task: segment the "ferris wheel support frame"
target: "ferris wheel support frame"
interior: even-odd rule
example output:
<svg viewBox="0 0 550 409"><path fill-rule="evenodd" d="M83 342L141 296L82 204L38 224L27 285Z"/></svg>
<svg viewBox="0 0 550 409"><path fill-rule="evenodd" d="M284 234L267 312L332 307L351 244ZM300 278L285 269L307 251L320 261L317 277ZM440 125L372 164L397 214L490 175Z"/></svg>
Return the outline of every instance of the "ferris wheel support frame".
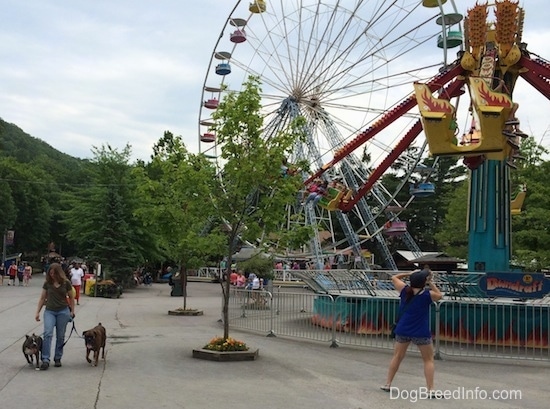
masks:
<svg viewBox="0 0 550 409"><path fill-rule="evenodd" d="M332 167L380 132L418 104L415 96L411 95L371 125L349 143L336 152L333 159L328 163L324 165L305 182L306 184L319 177ZM370 176L363 186L359 189L351 200L346 204L341 207L341 210L348 211L368 192L400 154L412 143L422 130L422 126L419 120L400 141ZM429 81L426 84L432 92L442 88L449 82L462 75L465 71L457 60L448 70L434 77ZM454 85L447 91L451 96L455 96L463 85L463 81L455 81Z"/></svg>

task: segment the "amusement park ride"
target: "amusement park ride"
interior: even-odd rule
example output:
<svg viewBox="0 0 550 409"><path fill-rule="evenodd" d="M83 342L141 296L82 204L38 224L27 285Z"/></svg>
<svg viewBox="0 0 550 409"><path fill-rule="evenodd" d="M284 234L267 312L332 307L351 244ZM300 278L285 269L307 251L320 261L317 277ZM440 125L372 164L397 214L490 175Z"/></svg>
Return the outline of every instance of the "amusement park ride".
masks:
<svg viewBox="0 0 550 409"><path fill-rule="evenodd" d="M468 230L469 234L468 272L510 271L511 245L511 216L520 212L525 193L524 188L512 201L510 175L520 158L521 139L527 136L518 128L520 115L513 93L517 79L523 79L546 98L550 100L550 62L531 55L522 39L525 12L516 1L503 0L490 4L476 4L462 17L452 0L453 13L444 13L445 0L426 0L389 6L378 14L369 1L357 1L354 10L307 0L291 7L257 0L247 4L248 18L236 17L245 11L238 0L224 28L231 26L230 36L220 36L205 79L199 129L201 151L216 158L217 148L212 119L204 115L216 108L222 93L234 86L228 79L238 70L243 75L259 75L264 86L265 134L269 136L285 128L297 115L307 118L307 142L297 145L290 161L308 159L315 171L304 177L304 186L318 178L329 181L340 178L345 187L333 187L318 206L300 206L301 192L291 212L302 216L289 218L289 224L297 220L333 232L336 221L346 237L342 240L332 236L328 249L334 253L345 247L358 256L362 255L361 245L365 238L376 243L387 269L397 269L386 243L387 236L397 236L418 258L423 254L398 215L410 202L436 193L430 178L437 169L437 158L446 156L461 157L469 170ZM443 51L444 63L435 77L429 74L440 63L407 70L417 55L419 59L432 38ZM402 183L392 190L382 184L382 177L400 162ZM327 246L316 234L309 248L312 258L319 261L326 257ZM376 160L365 161L354 154L361 146L376 154ZM420 162L427 146L435 167L425 167ZM361 132L349 125L358 116L368 126ZM447 64L447 49L460 47L457 59ZM405 203L397 202L397 193L409 188L410 200ZM217 50L224 37L229 39L232 52ZM399 103L391 103L400 91L405 96ZM369 260L362 258L363 268L370 268ZM415 174L417 183L408 185ZM423 133L426 141L416 140ZM353 228L359 220L361 229Z"/></svg>

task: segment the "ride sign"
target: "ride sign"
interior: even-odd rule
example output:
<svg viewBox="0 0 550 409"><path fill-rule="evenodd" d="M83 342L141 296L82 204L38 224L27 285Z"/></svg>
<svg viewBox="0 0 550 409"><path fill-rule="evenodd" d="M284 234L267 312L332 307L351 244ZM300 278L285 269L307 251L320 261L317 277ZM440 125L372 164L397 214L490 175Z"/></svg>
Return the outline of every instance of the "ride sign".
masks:
<svg viewBox="0 0 550 409"><path fill-rule="evenodd" d="M497 272L489 272L479 279L479 287L490 297L508 297L531 298L541 298L550 292L550 280L542 273Z"/></svg>

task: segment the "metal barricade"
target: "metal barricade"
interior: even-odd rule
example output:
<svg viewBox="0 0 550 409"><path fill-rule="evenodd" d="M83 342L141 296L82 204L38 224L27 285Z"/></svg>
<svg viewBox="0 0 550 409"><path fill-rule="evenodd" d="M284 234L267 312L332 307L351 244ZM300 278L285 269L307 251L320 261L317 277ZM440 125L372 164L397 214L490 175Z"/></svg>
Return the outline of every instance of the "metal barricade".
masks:
<svg viewBox="0 0 550 409"><path fill-rule="evenodd" d="M314 320L314 304L316 299L327 299L330 309L333 305L333 298L328 295L321 295L312 293L306 290L300 291L278 288L273 293L263 290L247 290L233 288L230 296L229 317L229 323L231 327L256 331L272 336L277 335L329 342L334 338L332 329L317 325Z"/></svg>
<svg viewBox="0 0 550 409"><path fill-rule="evenodd" d="M332 296L328 294L315 293L307 289L293 289L278 287L273 292L241 289L232 289L229 311L229 323L231 327L259 332L268 335L277 335L326 342L332 346L349 345L362 347L393 348L393 340L389 337L391 324L395 321L399 299L395 297L378 297L347 295ZM430 326L432 331L436 358L444 356L454 356L535 360L550 360L549 334L550 322L550 304L541 302L515 302L509 299L495 300L484 299L456 300L450 299L433 304L430 313ZM417 350L411 345L411 351Z"/></svg>
<svg viewBox="0 0 550 409"><path fill-rule="evenodd" d="M329 309L329 316L333 315L334 300L332 296L323 294L316 294L307 290L300 291L295 289L288 291L279 287L274 293L274 309L272 331L273 334L277 335L309 339L322 342L330 342L334 340L334 332L329 322L322 326L316 322L315 317L318 309L321 304Z"/></svg>
<svg viewBox="0 0 550 409"><path fill-rule="evenodd" d="M215 267L202 267L198 269L197 268L195 276L200 278L217 279L218 279L220 275L220 271L219 268Z"/></svg>
<svg viewBox="0 0 550 409"><path fill-rule="evenodd" d="M464 301L444 300L437 304L437 313L436 354L455 356L482 357L537 360L550 360L549 340L550 324L550 305L542 303L516 302L509 299L486 301L478 300Z"/></svg>
<svg viewBox="0 0 550 409"><path fill-rule="evenodd" d="M271 332L273 307L273 298L270 292L263 290L249 290L232 287L229 300L228 318L230 326L245 329L262 332L267 334Z"/></svg>
<svg viewBox="0 0 550 409"><path fill-rule="evenodd" d="M335 314L338 318L335 330L335 338L338 345L343 344L347 345L372 347L392 349L394 340L390 338L391 326L395 321L397 315L398 303L398 299L394 298L380 297L357 297L339 296L334 300L335 306Z"/></svg>

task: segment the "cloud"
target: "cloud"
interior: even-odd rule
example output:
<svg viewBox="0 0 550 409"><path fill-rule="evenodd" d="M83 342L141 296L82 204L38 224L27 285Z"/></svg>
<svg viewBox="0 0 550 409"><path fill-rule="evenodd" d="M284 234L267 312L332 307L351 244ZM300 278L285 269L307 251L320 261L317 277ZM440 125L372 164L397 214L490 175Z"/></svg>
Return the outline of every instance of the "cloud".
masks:
<svg viewBox="0 0 550 409"><path fill-rule="evenodd" d="M0 76L5 85L0 96L0 115L5 120L16 124L32 135L49 143L57 149L78 157L91 157L90 147L108 143L115 147L122 147L128 143L132 145L135 157L145 159L150 155L152 146L167 129L179 135L184 129L189 142L196 145L196 127L189 127L188 123L197 122L201 95L201 86L214 42L218 35L215 29L210 32L204 29L204 21L194 18L220 2L204 1L194 4L176 1L160 1L153 4L148 1L87 2L71 1L29 1L11 3L3 13L12 17L0 30L0 40L4 45L4 63L0 64ZM225 18L216 23L217 14L210 19L220 27Z"/></svg>
<svg viewBox="0 0 550 409"><path fill-rule="evenodd" d="M115 1L53 0L10 1L2 9L3 23L0 27L1 58L0 65L0 117L19 126L28 133L71 155L83 158L91 158L91 147L108 143L119 149L130 143L135 158L148 159L153 145L166 129L183 136L191 151L198 151L198 122L202 96L202 87L213 50L228 16L235 3L219 0L184 1L178 0L119 0ZM548 101L520 79L514 96L520 104L519 114L526 131L542 136L548 129ZM547 56L547 42L550 35L547 25L550 16L544 0L527 1L524 38L532 52ZM434 61L433 55L421 55L410 57L410 66L402 65L403 71ZM359 129L364 126L365 114L351 111L342 115ZM244 77L236 75L230 79L232 88L238 89ZM472 7L474 2L458 1L458 8ZM244 17L248 3L243 1L241 9ZM401 97L391 91L393 102ZM223 44L227 44L227 30L223 34ZM434 39L433 52L438 54ZM388 15L388 22L395 21Z"/></svg>

